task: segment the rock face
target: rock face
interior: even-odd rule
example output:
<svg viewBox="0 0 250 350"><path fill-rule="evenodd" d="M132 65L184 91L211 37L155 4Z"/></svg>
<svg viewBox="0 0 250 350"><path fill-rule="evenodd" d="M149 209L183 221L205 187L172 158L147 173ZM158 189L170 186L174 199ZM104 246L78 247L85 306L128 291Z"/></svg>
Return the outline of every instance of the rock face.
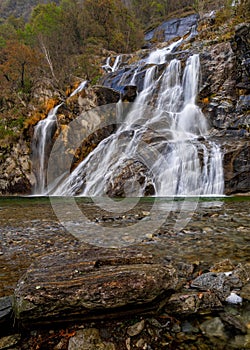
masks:
<svg viewBox="0 0 250 350"><path fill-rule="evenodd" d="M138 190L137 185L143 187L145 191L145 195L154 195L155 191L154 186L150 179L149 169L142 163L137 160L130 159L125 162L119 169L118 167L117 173L113 175L112 182L108 183L107 194L111 197L132 197L138 195Z"/></svg>
<svg viewBox="0 0 250 350"><path fill-rule="evenodd" d="M204 49L201 55L202 79L202 85L199 97L203 110L207 117L211 127L211 133L219 137L224 157L225 194L231 194L239 192L248 192L250 189L250 144L249 140L250 110L250 88L249 84L250 78L250 59L249 55L250 37L250 28L249 24L244 23L236 28L234 37L229 42L216 44Z"/></svg>
<svg viewBox="0 0 250 350"><path fill-rule="evenodd" d="M250 191L250 144L249 140L250 130L250 58L249 54L250 38L250 24L243 23L235 28L235 33L226 42L218 40L214 43L210 41L192 40L178 49L170 58L176 57L181 60L186 60L187 56L193 53L200 53L202 76L200 90L197 102L206 116L210 127L210 137L216 137L216 141L221 145L224 156L225 193L230 194ZM54 139L60 134L65 141L65 153L74 155L71 171L104 139L116 130L115 122L102 130L95 130L96 126L103 117L92 112L96 107L116 103L121 99L125 102L133 102L137 95L141 91L145 74L145 69L141 69L138 78L137 87L133 85L128 85L132 78L133 71L128 67L135 60L140 60L149 54L149 50L142 50L132 55L121 55L119 69L104 76L101 82L106 86L99 86L89 87L65 101L58 114L58 124ZM17 143L0 149L0 194L10 194L14 193L29 194L34 181L34 177L31 170L30 155L30 140L25 141L21 138ZM187 17L168 21L146 35L147 40L167 41L184 34L197 27L198 15L192 15ZM124 185L132 176L141 184L148 170L136 164L125 164L124 168L115 177L115 184L109 185L108 194L112 196L124 195ZM83 115L83 124L77 133L70 134L68 124L77 117ZM72 140L77 141L80 134L77 151L71 149ZM82 142L80 132L83 128L87 132L87 138ZM144 184L148 187L147 194L151 195L155 192L150 184ZM126 72L124 84L120 85L120 78ZM159 65L157 74L161 74L162 65ZM90 112L86 118L86 110Z"/></svg>
<svg viewBox="0 0 250 350"><path fill-rule="evenodd" d="M250 107L249 100L250 59L249 54L250 29L248 24L243 24L237 28L234 36L230 42L221 43L205 48L201 54L202 80L202 85L199 97L203 104L203 110L210 122L210 126L218 130L220 135L231 135L234 137L243 137L249 135L249 122L250 118L249 111Z"/></svg>
<svg viewBox="0 0 250 350"><path fill-rule="evenodd" d="M158 41L169 41L178 37L184 36L186 34L192 31L193 29L193 33L195 32L198 24L199 15L197 14L193 14L186 17L172 19L165 22L159 26L155 29L147 33L146 32L145 39L146 41L150 41L154 39Z"/></svg>
<svg viewBox="0 0 250 350"><path fill-rule="evenodd" d="M107 250L93 247L89 249L74 249L41 257L37 262L30 267L24 277L20 280L15 293L14 307L16 318L26 325L33 323L68 320L73 320L80 317L85 318L102 317L106 314L118 313L122 315L131 314L137 310L145 310L153 307L164 297L171 294L178 281L175 268L162 260L154 258L152 254L131 248L127 250Z"/></svg>
<svg viewBox="0 0 250 350"><path fill-rule="evenodd" d="M8 195L13 193L26 194L31 192L31 186L34 181L31 171L30 153L28 145L25 141L21 140L16 144L11 144L4 147L0 147L0 194Z"/></svg>
<svg viewBox="0 0 250 350"><path fill-rule="evenodd" d="M224 158L224 163L225 185L225 194L230 194L238 192L248 192L250 188L250 142L242 140L232 144L230 141L225 143L223 146Z"/></svg>

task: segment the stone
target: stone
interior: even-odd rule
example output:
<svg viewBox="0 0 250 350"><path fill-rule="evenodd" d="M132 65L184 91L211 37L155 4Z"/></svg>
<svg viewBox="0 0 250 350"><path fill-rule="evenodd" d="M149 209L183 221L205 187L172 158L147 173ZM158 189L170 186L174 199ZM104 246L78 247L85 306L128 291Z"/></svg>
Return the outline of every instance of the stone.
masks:
<svg viewBox="0 0 250 350"><path fill-rule="evenodd" d="M222 303L219 297L215 293L211 292L206 292L198 293L190 291L186 293L176 293L171 296L168 301L165 307L165 311L177 314L191 315L191 314L211 312L211 310L219 310L223 308Z"/></svg>
<svg viewBox="0 0 250 350"><path fill-rule="evenodd" d="M235 140L232 142L225 142L222 146L222 150L224 155L223 160L223 165L225 177L225 194L229 195L234 193L241 192L245 192L249 191L250 181L250 161L249 163L250 155L250 141L240 141L236 142Z"/></svg>
<svg viewBox="0 0 250 350"><path fill-rule="evenodd" d="M116 350L116 348L114 344L110 342L106 342L102 341L99 332L99 330L94 328L89 328L87 329L83 329L76 332L76 333L77 334L70 338L68 348L68 350Z"/></svg>
<svg viewBox="0 0 250 350"><path fill-rule="evenodd" d="M240 292L240 296L244 299L250 301L250 283L247 283L242 289Z"/></svg>
<svg viewBox="0 0 250 350"><path fill-rule="evenodd" d="M10 322L13 310L12 307L12 303L13 299L12 296L8 296L0 298L0 321L1 329L6 328L4 327L9 326L9 322Z"/></svg>
<svg viewBox="0 0 250 350"><path fill-rule="evenodd" d="M6 336L2 338L0 338L0 350L8 349L15 346L19 343L21 339L21 335L19 334L14 334L12 335Z"/></svg>
<svg viewBox="0 0 250 350"><path fill-rule="evenodd" d="M92 247L93 248L74 248L40 257L27 271L25 275L20 279L14 294L14 310L16 319L26 327L36 323L60 322L69 320L114 317L118 312L119 316L132 314L157 307L161 299L172 293L173 289L177 285L178 279L175 268L159 258L155 257L149 252L138 248L116 249L116 250Z"/></svg>
<svg viewBox="0 0 250 350"><path fill-rule="evenodd" d="M206 291L209 290L214 291L218 291L224 293L228 293L230 289L228 285L226 283L227 276L223 273L212 273L208 272L210 273L205 273L199 276L195 279L192 281L191 286L192 288L196 288L202 291Z"/></svg>
<svg viewBox="0 0 250 350"><path fill-rule="evenodd" d="M227 336L225 332L225 328L223 323L219 317L215 317L204 322L200 325L200 327L203 333L209 338L218 338L216 339L226 340L227 338Z"/></svg>
<svg viewBox="0 0 250 350"><path fill-rule="evenodd" d="M111 88L97 85L98 86L93 87L93 90L97 97L97 105L99 106L107 104L116 103L119 101L120 97L120 93Z"/></svg>
<svg viewBox="0 0 250 350"><path fill-rule="evenodd" d="M229 313L222 313L221 312L220 317L226 327L230 329L229 330L233 331L236 333L246 334L247 332L247 328L243 321L239 318Z"/></svg>
<svg viewBox="0 0 250 350"><path fill-rule="evenodd" d="M191 15L181 18L177 18L171 19L162 23L162 24L153 30L150 31L146 33L145 38L146 41L156 40L159 41L169 41L175 39L175 38L183 36L188 33L193 29L193 34L194 32L194 28L197 28L199 16L198 14L191 14Z"/></svg>
<svg viewBox="0 0 250 350"><path fill-rule="evenodd" d="M219 262L212 266L210 269L211 272L215 272L217 273L222 272L226 272L231 271L235 269L235 265L228 259L226 259L224 260Z"/></svg>
<svg viewBox="0 0 250 350"><path fill-rule="evenodd" d="M133 102L135 99L137 95L137 86L131 85L126 85L123 90L122 95L122 101Z"/></svg>
<svg viewBox="0 0 250 350"><path fill-rule="evenodd" d="M129 337L128 339L127 337L125 341L126 347L127 350L131 350L131 338Z"/></svg>
<svg viewBox="0 0 250 350"><path fill-rule="evenodd" d="M143 321L138 322L133 325L129 327L128 326L127 332L130 337L136 336L137 335L141 333L145 326L145 320L141 320Z"/></svg>
<svg viewBox="0 0 250 350"><path fill-rule="evenodd" d="M243 300L242 299L242 298L235 293L233 292L231 292L229 296L224 300L227 302L233 304L241 304Z"/></svg>
<svg viewBox="0 0 250 350"><path fill-rule="evenodd" d="M154 186L152 182L150 171L147 167L143 162L133 159L129 159L119 166L112 178L112 181L109 182L107 186L107 195L111 197L131 197L140 196L140 191L143 186L145 195L154 195L155 191Z"/></svg>

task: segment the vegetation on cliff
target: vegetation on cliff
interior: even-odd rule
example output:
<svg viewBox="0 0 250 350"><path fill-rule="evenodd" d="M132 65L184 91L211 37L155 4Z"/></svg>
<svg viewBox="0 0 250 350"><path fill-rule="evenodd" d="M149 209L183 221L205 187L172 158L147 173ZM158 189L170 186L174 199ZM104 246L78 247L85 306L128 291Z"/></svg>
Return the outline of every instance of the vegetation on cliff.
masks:
<svg viewBox="0 0 250 350"><path fill-rule="evenodd" d="M44 0L31 0L27 1L19 0L5 0L0 3L0 76L2 88L0 92L0 144L7 144L19 135L29 123L33 124L46 115L47 106L41 105L40 92L49 89L47 101L51 106L51 101L58 101L58 92L54 97L51 91L61 90L60 94L78 79L87 79L95 83L102 73L100 67L109 50L122 53L135 51L144 45L143 32L170 16L193 12L201 12L221 8L217 11L214 23L202 31L201 40L213 39L218 33L217 29L223 27L221 34L221 41L229 41L233 34L235 25L249 18L249 9L246 1L242 1L237 7L231 7L231 1L221 0L219 2L198 0L159 1L143 0L102 0L94 1L64 0L51 2Z"/></svg>

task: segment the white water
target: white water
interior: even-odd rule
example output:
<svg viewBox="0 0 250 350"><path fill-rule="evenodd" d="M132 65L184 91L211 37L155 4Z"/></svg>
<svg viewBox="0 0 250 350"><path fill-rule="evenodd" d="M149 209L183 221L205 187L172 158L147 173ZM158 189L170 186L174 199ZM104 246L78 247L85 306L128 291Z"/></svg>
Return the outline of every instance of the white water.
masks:
<svg viewBox="0 0 250 350"><path fill-rule="evenodd" d="M154 51L152 51L146 60L147 63L150 64L162 64L166 62L166 58L168 54L169 54L176 48L180 45L183 40L182 38L175 42L174 42L170 45L161 49L158 49Z"/></svg>
<svg viewBox="0 0 250 350"><path fill-rule="evenodd" d="M111 57L108 57L106 61L105 65L102 66L102 68L108 72L115 72L119 67L121 59L121 56L120 55L116 56L115 60L112 66L111 61Z"/></svg>
<svg viewBox="0 0 250 350"><path fill-rule="evenodd" d="M198 55L193 55L187 60L183 75L181 71L181 62L175 59L170 62L160 77L156 79L157 64L163 64L166 60L167 54L179 44L175 43L163 50L157 50L149 55L147 63L156 64L147 69L144 80L144 85L126 118L115 134L102 141L70 175L63 183L52 192L53 195L68 196L74 195L89 196L102 196L106 194L108 185L113 184L116 176L125 164L130 160L142 162L146 165L155 189L155 196L176 196L219 195L223 194L224 184L222 166L222 158L219 146L206 139L207 131L206 120L202 112L195 103L196 96L198 91L200 62ZM126 186L128 195L143 196L146 184L140 185L131 179ZM155 147L144 142L143 138L150 132L165 139ZM122 136L126 131L129 136L124 143ZM132 78L133 84L135 81L135 73ZM122 111L122 105L116 110ZM117 115L118 120L122 120L121 116ZM153 104L153 109L149 106Z"/></svg>
<svg viewBox="0 0 250 350"><path fill-rule="evenodd" d="M33 190L33 194L39 195L46 194L47 190L47 177L46 177L48 157L52 146L51 144L54 133L56 129L57 119L56 117L58 109L63 105L63 102L49 111L47 118L40 120L34 129L34 132L32 144L32 158L33 168L35 168L35 172L36 182ZM87 81L83 81L71 94L69 97L71 97L83 90L87 86Z"/></svg>

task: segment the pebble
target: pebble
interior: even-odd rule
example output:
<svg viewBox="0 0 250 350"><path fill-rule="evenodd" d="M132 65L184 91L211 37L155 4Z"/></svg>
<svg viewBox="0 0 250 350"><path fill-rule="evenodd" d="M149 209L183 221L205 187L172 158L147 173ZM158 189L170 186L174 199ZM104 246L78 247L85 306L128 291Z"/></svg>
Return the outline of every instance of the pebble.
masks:
<svg viewBox="0 0 250 350"><path fill-rule="evenodd" d="M7 349L13 347L19 343L21 339L21 335L19 334L15 334L13 335L8 336L1 338L0 339L0 350Z"/></svg>
<svg viewBox="0 0 250 350"><path fill-rule="evenodd" d="M242 298L235 293L234 292L230 292L232 293L226 298L226 302L234 304L241 304L243 300Z"/></svg>
<svg viewBox="0 0 250 350"><path fill-rule="evenodd" d="M234 330L241 333L242 334L246 334L247 332L247 328L243 321L240 318L233 315L229 313L221 313L220 316L221 319L225 325L227 327L231 330Z"/></svg>
<svg viewBox="0 0 250 350"><path fill-rule="evenodd" d="M127 338L126 341L125 340L127 350L131 350L131 344L130 346L131 342L131 338Z"/></svg>
<svg viewBox="0 0 250 350"><path fill-rule="evenodd" d="M222 340L226 340L227 338L227 336L225 332L225 328L223 323L219 317L215 317L204 322L200 325L200 327L203 333L209 338L217 338Z"/></svg>
<svg viewBox="0 0 250 350"><path fill-rule="evenodd" d="M145 326L145 320L141 320L143 321L138 322L133 325L129 327L128 327L127 331L128 335L132 337L137 335L141 333Z"/></svg>

